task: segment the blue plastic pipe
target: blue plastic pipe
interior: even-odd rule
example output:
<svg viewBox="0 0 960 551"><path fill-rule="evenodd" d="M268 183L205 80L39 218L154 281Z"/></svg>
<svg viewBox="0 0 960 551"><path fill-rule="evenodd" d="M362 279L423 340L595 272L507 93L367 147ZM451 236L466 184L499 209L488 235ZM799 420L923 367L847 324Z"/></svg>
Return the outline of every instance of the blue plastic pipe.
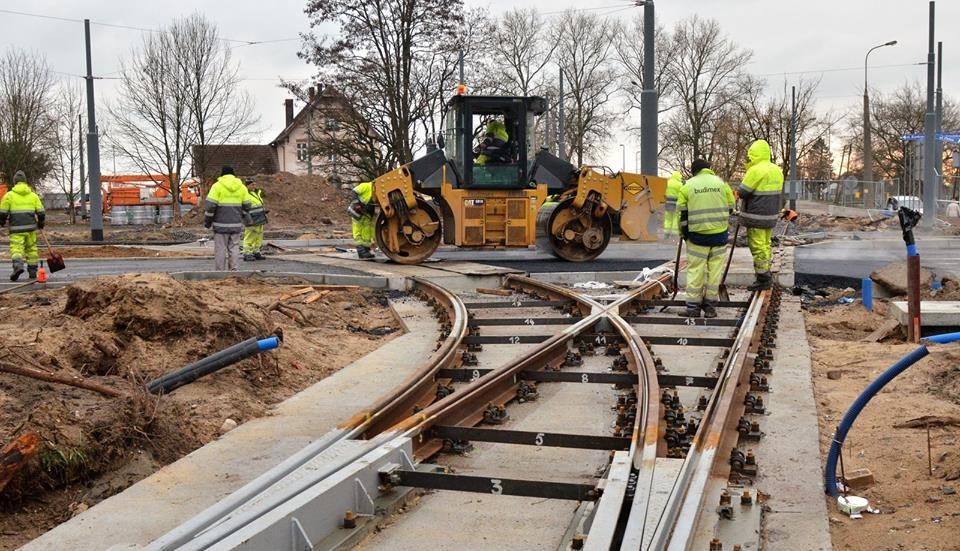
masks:
<svg viewBox="0 0 960 551"><path fill-rule="evenodd" d="M864 306L867 311L873 311L873 287L871 278L867 277L862 279L862 302Z"/></svg>
<svg viewBox="0 0 960 551"><path fill-rule="evenodd" d="M277 335L262 339L252 338L227 348L187 366L162 376L147 383L148 391L155 394L168 392L218 370L261 352L277 348L281 342Z"/></svg>
<svg viewBox="0 0 960 551"><path fill-rule="evenodd" d="M837 485L837 464L842 445L849 431L859 414L871 399L888 383L909 367L928 355L929 351L926 345L921 345L889 368L868 386L857 398L845 413L837 429L830 446L825 469L825 477L826 491L835 498L839 493ZM960 341L960 332L937 335L925 338L928 343L945 344Z"/></svg>

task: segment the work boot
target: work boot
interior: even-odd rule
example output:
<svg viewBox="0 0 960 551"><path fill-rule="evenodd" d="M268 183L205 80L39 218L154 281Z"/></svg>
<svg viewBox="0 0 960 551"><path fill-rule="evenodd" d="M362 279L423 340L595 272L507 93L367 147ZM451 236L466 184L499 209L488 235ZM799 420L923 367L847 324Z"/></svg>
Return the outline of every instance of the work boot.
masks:
<svg viewBox="0 0 960 551"><path fill-rule="evenodd" d="M706 318L716 318L718 314L715 305L711 303L702 303L703 317Z"/></svg>
<svg viewBox="0 0 960 551"><path fill-rule="evenodd" d="M254 256L255 260L264 260L267 258L260 252L258 251L254 253Z"/></svg>
<svg viewBox="0 0 960 551"><path fill-rule="evenodd" d="M358 258L364 260L371 260L375 258L375 255L371 252L369 246L359 245L356 247L357 251Z"/></svg>
<svg viewBox="0 0 960 551"><path fill-rule="evenodd" d="M700 317L700 307L688 306L683 310L677 313L681 317L692 318L696 318Z"/></svg>
<svg viewBox="0 0 960 551"><path fill-rule="evenodd" d="M37 275L37 265L28 265L27 267L28 275L29 279L36 279Z"/></svg>
<svg viewBox="0 0 960 551"><path fill-rule="evenodd" d="M252 261L256 260L255 256L253 254L245 253L243 256L243 260L246 261Z"/></svg>
<svg viewBox="0 0 960 551"><path fill-rule="evenodd" d="M13 261L13 270L10 276L10 281L17 281L22 274L23 274L25 270L22 261Z"/></svg>
<svg viewBox="0 0 960 551"><path fill-rule="evenodd" d="M757 273L755 282L747 288L750 291L756 291L768 289L772 287L772 278L771 273L768 272L764 273Z"/></svg>

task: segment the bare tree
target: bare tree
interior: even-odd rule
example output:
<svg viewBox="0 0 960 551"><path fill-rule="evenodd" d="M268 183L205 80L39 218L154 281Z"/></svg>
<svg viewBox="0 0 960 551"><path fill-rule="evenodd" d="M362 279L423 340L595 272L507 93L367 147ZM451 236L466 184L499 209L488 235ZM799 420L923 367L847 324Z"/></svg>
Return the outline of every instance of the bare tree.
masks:
<svg viewBox="0 0 960 551"><path fill-rule="evenodd" d="M389 164L409 162L426 138L418 130L424 117L429 117L430 99L437 96L433 90L425 94L417 70L424 65L435 66L431 61L438 52L456 47L456 32L463 19L463 0L385 0L374 2L359 0L310 0L306 9L312 27L337 25L339 37L335 38L307 35L301 56L316 66L325 81L334 82L351 104L350 112L365 118L365 124L375 146L370 156L384 156Z"/></svg>
<svg viewBox="0 0 960 551"><path fill-rule="evenodd" d="M167 30L170 39L176 46L173 58L178 74L183 75L190 116L198 147L194 149L193 170L195 174L204 175L208 173L208 146L216 146L246 137L251 134L260 118L254 114L254 103L250 95L241 86L239 75L239 64L232 61L230 48L220 36L217 26L200 14L194 14L187 17L176 19Z"/></svg>
<svg viewBox="0 0 960 551"><path fill-rule="evenodd" d="M903 139L904 134L922 133L924 129L925 103L926 94L924 85L917 80L903 85L891 93L871 95L871 107L874 172L877 178L903 178L906 174L906 161L907 143ZM854 168L858 170L862 169L862 114L851 113L847 120L849 131L848 140L855 145ZM942 126L947 132L960 128L960 109L952 99L945 97Z"/></svg>
<svg viewBox="0 0 960 551"><path fill-rule="evenodd" d="M490 35L492 46L491 57L493 64L497 69L492 83L493 91L498 94L527 96L533 94L558 45L556 41L542 31L548 26L542 16L534 9L515 8L506 12L493 23Z"/></svg>
<svg viewBox="0 0 960 551"><path fill-rule="evenodd" d="M31 181L38 182L52 169L51 157L45 150L51 139L48 109L50 91L54 88L54 81L43 57L14 48L9 48L0 59L0 172L9 180L16 170L24 170Z"/></svg>
<svg viewBox="0 0 960 551"><path fill-rule="evenodd" d="M643 14L638 15L626 26L621 25L616 33L616 43L615 54L623 71L620 85L626 93L626 114L641 111L640 94L645 85L643 76L644 70L644 33ZM672 75L670 68L674 55L676 43L662 26L657 26L655 30L655 52L654 87L658 96L658 113L664 113L676 107L676 97L673 93Z"/></svg>
<svg viewBox="0 0 960 551"><path fill-rule="evenodd" d="M57 186L68 198L71 225L76 223L76 203L80 188L80 146L83 130L80 118L84 109L83 97L79 85L65 83L60 86L53 108L51 125L54 130L52 138L53 152L53 175Z"/></svg>
<svg viewBox="0 0 960 551"><path fill-rule="evenodd" d="M708 158L710 153L709 146L721 117L742 93L742 88L745 84L743 68L752 58L752 52L741 48L723 35L718 22L695 15L678 23L673 30L673 55L670 65L670 77L679 107L667 121L672 139L667 150L675 159L689 154L694 158Z"/></svg>
<svg viewBox="0 0 960 551"><path fill-rule="evenodd" d="M557 61L564 75L566 84L564 103L567 115L565 129L567 146L571 154L576 154L577 164L582 164L585 158L602 152L602 142L610 136L616 117L610 107L610 101L617 89L618 74L613 65L611 52L613 48L616 26L611 20L587 13L568 10L561 15L554 25L552 30L558 44L556 51Z"/></svg>
<svg viewBox="0 0 960 551"><path fill-rule="evenodd" d="M161 171L173 183L174 217L179 221L179 183L190 147L196 140L197 129L193 124L188 76L176 59L178 46L170 32L146 34L139 49L134 50L128 59L121 60L121 78L117 100L108 107L114 123L110 138L112 145L121 151L136 166L146 174Z"/></svg>

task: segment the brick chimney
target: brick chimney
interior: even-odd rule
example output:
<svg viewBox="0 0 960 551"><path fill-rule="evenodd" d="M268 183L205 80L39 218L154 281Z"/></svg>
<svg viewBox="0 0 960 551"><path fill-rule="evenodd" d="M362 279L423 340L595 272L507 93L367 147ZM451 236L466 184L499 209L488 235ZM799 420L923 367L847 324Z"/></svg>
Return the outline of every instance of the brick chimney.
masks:
<svg viewBox="0 0 960 551"><path fill-rule="evenodd" d="M285 127L289 127L293 121L294 117L294 112L293 99L285 99L284 103L285 113Z"/></svg>
<svg viewBox="0 0 960 551"><path fill-rule="evenodd" d="M314 101L316 95L316 91L314 87L312 86L308 88L308 97L310 104Z"/></svg>

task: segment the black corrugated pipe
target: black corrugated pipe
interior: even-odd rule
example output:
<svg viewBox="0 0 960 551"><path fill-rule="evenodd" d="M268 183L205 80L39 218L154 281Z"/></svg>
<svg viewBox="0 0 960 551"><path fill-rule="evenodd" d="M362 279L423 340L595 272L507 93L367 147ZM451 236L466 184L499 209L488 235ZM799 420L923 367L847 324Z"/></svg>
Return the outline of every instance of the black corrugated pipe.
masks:
<svg viewBox="0 0 960 551"><path fill-rule="evenodd" d="M155 394L167 393L177 388L232 364L261 352L277 348L281 342L277 335L262 339L252 338L227 348L187 366L164 375L147 383L148 391Z"/></svg>

